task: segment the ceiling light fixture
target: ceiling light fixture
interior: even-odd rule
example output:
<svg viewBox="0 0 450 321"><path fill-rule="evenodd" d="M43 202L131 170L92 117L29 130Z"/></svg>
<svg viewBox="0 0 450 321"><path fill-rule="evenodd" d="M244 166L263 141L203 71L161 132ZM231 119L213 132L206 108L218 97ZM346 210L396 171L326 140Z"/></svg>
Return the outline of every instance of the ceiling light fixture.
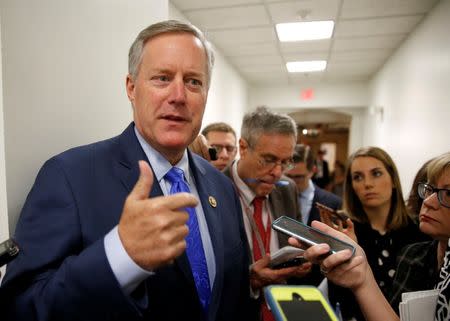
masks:
<svg viewBox="0 0 450 321"><path fill-rule="evenodd" d="M287 62L286 65L288 72L314 72L321 71L325 70L327 63L326 61L322 60L318 60L316 61L303 61Z"/></svg>
<svg viewBox="0 0 450 321"><path fill-rule="evenodd" d="M296 22L292 23L282 23L276 24L276 29L278 37L281 42L287 42L298 41L313 40L326 39L331 38L334 26L334 21L329 20L327 21Z"/></svg>

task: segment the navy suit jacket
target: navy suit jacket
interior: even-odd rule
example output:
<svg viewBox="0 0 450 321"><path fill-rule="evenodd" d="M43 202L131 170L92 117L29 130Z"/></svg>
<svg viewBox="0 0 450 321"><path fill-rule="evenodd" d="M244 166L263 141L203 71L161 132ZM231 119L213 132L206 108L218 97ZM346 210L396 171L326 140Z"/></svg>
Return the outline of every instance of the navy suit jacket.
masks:
<svg viewBox="0 0 450 321"><path fill-rule="evenodd" d="M197 320L244 320L249 296L248 253L239 200L232 186L231 181L200 157L189 153L189 160L207 222L216 260L216 277L213 285L208 318L202 314L188 260L184 252L173 264L156 270L154 275L143 281L131 295L124 294L108 263L104 247L104 237L119 221L125 200L139 177L138 160L147 159L134 133L134 124L130 125L121 135L107 140L69 150L48 160L40 171L24 205L16 230L15 238L21 248L21 254L8 267L2 287L3 295L9 300L6 305L11 320ZM151 190L150 197L163 195L157 182ZM211 195L218 202L215 208L208 199Z"/></svg>

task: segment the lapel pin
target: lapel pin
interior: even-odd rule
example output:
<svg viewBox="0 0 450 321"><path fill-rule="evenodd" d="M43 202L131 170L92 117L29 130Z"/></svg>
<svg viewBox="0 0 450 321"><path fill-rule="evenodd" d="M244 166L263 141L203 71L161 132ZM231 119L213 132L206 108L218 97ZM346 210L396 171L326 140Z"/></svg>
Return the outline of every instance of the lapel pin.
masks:
<svg viewBox="0 0 450 321"><path fill-rule="evenodd" d="M209 199L209 204L214 208L218 207L217 206L217 202L216 200L213 196L209 196L208 201Z"/></svg>

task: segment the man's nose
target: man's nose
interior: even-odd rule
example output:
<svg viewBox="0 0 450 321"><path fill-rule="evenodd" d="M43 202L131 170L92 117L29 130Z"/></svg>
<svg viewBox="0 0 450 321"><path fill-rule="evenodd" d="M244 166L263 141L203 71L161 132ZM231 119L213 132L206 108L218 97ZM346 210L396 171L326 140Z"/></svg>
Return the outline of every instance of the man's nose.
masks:
<svg viewBox="0 0 450 321"><path fill-rule="evenodd" d="M174 79L171 85L171 89L169 101L173 103L184 103L186 100L186 90L184 81L181 79Z"/></svg>

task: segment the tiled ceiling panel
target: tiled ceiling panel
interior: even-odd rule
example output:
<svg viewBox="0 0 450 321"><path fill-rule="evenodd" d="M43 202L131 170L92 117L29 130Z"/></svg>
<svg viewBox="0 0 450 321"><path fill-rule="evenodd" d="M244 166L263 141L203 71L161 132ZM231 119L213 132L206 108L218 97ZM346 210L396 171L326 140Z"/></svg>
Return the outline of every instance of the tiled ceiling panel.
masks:
<svg viewBox="0 0 450 321"><path fill-rule="evenodd" d="M171 0L172 4L194 24L204 31L213 44L249 83L263 85L279 85L298 84L304 82L322 82L367 81L377 72L439 0L226 0ZM280 43L275 31L275 25L282 22L313 21L319 20L335 20L335 28L331 39L313 41ZM324 60L328 62L326 70L322 72L305 74L300 73L289 74L285 66L287 61Z"/></svg>

